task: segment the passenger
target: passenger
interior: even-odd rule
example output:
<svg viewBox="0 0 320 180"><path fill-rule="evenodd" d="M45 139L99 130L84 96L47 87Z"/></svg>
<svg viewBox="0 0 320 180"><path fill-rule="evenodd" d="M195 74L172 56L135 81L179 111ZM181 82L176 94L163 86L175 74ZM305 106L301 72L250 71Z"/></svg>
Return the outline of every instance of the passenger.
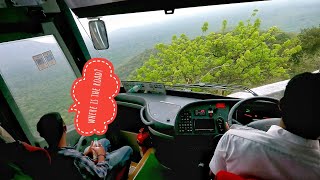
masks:
<svg viewBox="0 0 320 180"><path fill-rule="evenodd" d="M320 150L319 146L320 130L320 74L302 73L292 78L287 85L284 96L280 101L280 107L282 114L281 122L279 126L275 125L271 126L267 132L261 131L246 127L239 127L232 126L223 136L219 142L209 165L211 173L215 174L221 170L230 172L247 178L270 179L308 179L312 180L320 179Z"/></svg>
<svg viewBox="0 0 320 180"><path fill-rule="evenodd" d="M110 153L105 153L110 145L110 143L107 139L103 139L99 140L99 147L92 147L92 141L90 147L86 149L85 153L82 153L70 147L67 147L67 141L66 126L63 121L59 113L48 113L41 117L41 118L37 125L37 129L40 134L47 142L49 146L48 150L53 156L57 155L57 158L53 158L53 163L58 162L54 168L56 168L54 174L55 178L59 175L65 179L78 179L75 177L80 175L83 179L101 178L105 178L113 167L117 166L123 167L127 163L131 156L133 151L131 147L125 146L121 148ZM98 159L96 163L90 159L87 155L94 151L97 155ZM60 160L72 160L71 163L67 163L67 161L54 161L55 159L59 159L60 156ZM77 172L71 172L73 168ZM69 166L75 166L75 168Z"/></svg>

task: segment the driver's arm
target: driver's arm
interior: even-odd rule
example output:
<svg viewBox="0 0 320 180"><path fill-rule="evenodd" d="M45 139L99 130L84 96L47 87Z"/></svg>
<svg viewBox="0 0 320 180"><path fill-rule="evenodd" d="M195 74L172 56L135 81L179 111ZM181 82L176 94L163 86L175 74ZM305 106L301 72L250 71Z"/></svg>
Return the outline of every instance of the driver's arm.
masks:
<svg viewBox="0 0 320 180"><path fill-rule="evenodd" d="M226 161L228 145L229 145L229 139L230 137L228 133L225 133L221 138L215 150L213 157L210 162L209 165L210 169L213 174L217 174L218 171L223 170L227 171Z"/></svg>

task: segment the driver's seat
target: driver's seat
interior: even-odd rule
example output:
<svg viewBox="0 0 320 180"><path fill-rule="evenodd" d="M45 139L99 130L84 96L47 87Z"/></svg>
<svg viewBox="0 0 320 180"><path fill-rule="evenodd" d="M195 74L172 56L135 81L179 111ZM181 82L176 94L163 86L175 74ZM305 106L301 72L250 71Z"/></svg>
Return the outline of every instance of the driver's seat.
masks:
<svg viewBox="0 0 320 180"><path fill-rule="evenodd" d="M255 178L245 178L238 175L234 174L230 172L224 171L219 171L215 176L214 180L259 180Z"/></svg>

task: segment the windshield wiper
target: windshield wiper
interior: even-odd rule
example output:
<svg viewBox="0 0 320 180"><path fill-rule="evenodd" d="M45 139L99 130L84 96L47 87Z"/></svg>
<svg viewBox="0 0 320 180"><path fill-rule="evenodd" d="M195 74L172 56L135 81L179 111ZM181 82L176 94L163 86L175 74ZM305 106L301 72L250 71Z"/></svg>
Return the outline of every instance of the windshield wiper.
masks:
<svg viewBox="0 0 320 180"><path fill-rule="evenodd" d="M183 84L171 85L171 87L175 88L179 87L177 88L206 88L210 89L225 90L232 90L230 91L240 90L245 91L250 93L254 96L258 96L258 94L257 94L249 88L245 87L246 86L236 85L218 84L217 84L199 83L197 84ZM166 86L168 86L167 84Z"/></svg>

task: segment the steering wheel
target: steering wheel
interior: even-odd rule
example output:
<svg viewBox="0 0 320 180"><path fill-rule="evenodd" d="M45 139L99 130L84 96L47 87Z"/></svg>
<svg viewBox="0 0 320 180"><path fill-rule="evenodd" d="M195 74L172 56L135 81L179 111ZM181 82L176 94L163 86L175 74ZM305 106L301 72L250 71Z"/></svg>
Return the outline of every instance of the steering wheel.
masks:
<svg viewBox="0 0 320 180"><path fill-rule="evenodd" d="M271 102L277 104L279 103L279 100L274 98L261 96L255 96L257 97L252 97L245 99L242 100L238 102L231 108L229 112L227 121L230 127L233 123L234 124L244 125L234 118L233 120L233 115L239 107L243 105L244 104L248 104L257 101L264 101ZM256 121L254 121L246 125L246 126L261 130L266 131L268 130L271 125L279 125L281 118L271 118L262 120Z"/></svg>

